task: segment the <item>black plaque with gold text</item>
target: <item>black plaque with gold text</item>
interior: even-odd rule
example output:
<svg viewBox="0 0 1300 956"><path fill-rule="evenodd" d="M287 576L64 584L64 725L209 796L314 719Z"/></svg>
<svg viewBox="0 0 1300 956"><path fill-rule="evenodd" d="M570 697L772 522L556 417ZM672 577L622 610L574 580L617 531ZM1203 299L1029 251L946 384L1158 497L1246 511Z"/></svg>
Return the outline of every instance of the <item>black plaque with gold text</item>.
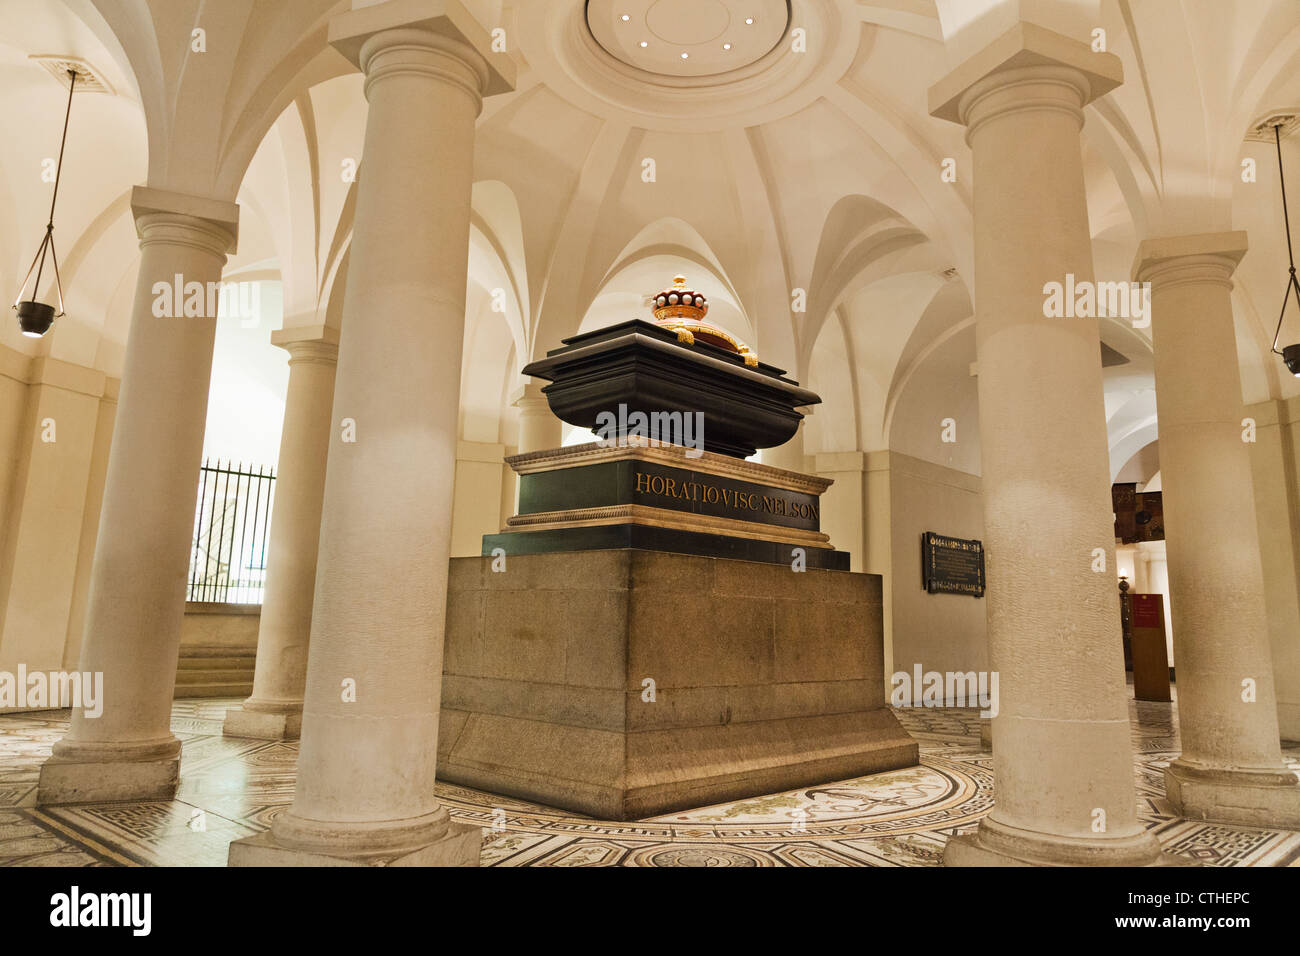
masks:
<svg viewBox="0 0 1300 956"><path fill-rule="evenodd" d="M925 531L922 536L922 559L923 587L930 593L951 593L982 597L985 590L985 566L983 545L979 540L955 538Z"/></svg>
<svg viewBox="0 0 1300 956"><path fill-rule="evenodd" d="M519 511L520 515L625 504L639 504L666 509L814 531L820 529L820 501L816 495L644 461L626 460L521 476Z"/></svg>

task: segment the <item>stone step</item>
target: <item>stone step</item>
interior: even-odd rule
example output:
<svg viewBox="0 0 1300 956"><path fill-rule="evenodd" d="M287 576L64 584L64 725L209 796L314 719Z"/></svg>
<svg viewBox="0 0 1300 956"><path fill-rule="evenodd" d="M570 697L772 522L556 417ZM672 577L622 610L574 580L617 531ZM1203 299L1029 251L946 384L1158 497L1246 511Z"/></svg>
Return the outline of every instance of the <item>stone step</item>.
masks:
<svg viewBox="0 0 1300 956"><path fill-rule="evenodd" d="M174 690L174 697L245 697L251 694L256 659L255 648L251 647L212 644L208 645L183 645L180 650Z"/></svg>
<svg viewBox="0 0 1300 956"><path fill-rule="evenodd" d="M252 682L251 678L245 682L215 683L205 683L185 685L182 694L180 684L177 688L177 697L192 698L219 697L246 697L252 694Z"/></svg>
<svg viewBox="0 0 1300 956"><path fill-rule="evenodd" d="M182 657L178 663L178 672L191 671L201 671L211 669L252 669L255 665L255 655L232 655L232 656L192 658Z"/></svg>
<svg viewBox="0 0 1300 956"><path fill-rule="evenodd" d="M178 671L176 681L178 686L191 686L198 684L220 682L227 682L238 683L253 680L254 669L250 668L216 668L207 670L185 671Z"/></svg>

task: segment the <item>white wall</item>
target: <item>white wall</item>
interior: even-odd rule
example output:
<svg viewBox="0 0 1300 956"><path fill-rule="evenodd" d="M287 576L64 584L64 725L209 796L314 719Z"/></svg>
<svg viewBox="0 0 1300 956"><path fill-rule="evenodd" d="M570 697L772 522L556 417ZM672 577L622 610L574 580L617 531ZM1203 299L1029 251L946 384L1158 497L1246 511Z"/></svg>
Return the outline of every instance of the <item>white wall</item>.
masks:
<svg viewBox="0 0 1300 956"><path fill-rule="evenodd" d="M270 344L270 334L283 326L281 283L272 281L256 282L255 311L242 316L224 304L218 315L204 444L204 456L262 466L277 465L289 373L287 352Z"/></svg>
<svg viewBox="0 0 1300 956"><path fill-rule="evenodd" d="M954 594L930 594L922 586L921 537L925 530L960 538L984 539L983 506L980 477L894 452L889 453L892 572L892 624L893 670L910 672L916 663L925 671L987 671L986 599Z"/></svg>

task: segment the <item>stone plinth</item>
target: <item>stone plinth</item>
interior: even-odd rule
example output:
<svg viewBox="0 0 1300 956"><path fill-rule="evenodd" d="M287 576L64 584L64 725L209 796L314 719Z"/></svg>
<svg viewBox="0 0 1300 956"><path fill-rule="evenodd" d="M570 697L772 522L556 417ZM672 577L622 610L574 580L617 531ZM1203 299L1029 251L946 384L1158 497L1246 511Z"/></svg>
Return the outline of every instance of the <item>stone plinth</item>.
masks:
<svg viewBox="0 0 1300 956"><path fill-rule="evenodd" d="M850 554L836 551L820 528L820 497L833 481L678 445L631 438L544 450L509 457L505 460L519 476L519 514L510 518L501 533L483 536L483 555L500 549L510 556L564 551L636 549L747 561L848 571Z"/></svg>
<svg viewBox="0 0 1300 956"><path fill-rule="evenodd" d="M919 751L888 707L884 696L881 587L880 576L657 552L626 549L508 556L504 572L494 572L492 557L451 560L438 764L441 779L609 819L626 820L914 765Z"/></svg>

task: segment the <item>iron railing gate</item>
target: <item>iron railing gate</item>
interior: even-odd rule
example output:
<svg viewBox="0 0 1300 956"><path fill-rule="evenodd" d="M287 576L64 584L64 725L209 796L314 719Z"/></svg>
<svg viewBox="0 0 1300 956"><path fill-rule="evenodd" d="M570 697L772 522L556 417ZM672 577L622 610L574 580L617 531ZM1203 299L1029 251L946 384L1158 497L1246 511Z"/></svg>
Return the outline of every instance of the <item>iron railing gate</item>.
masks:
<svg viewBox="0 0 1300 956"><path fill-rule="evenodd" d="M201 469L187 592L187 601L260 604L263 598L267 545L275 479L274 468L224 464L205 459Z"/></svg>

